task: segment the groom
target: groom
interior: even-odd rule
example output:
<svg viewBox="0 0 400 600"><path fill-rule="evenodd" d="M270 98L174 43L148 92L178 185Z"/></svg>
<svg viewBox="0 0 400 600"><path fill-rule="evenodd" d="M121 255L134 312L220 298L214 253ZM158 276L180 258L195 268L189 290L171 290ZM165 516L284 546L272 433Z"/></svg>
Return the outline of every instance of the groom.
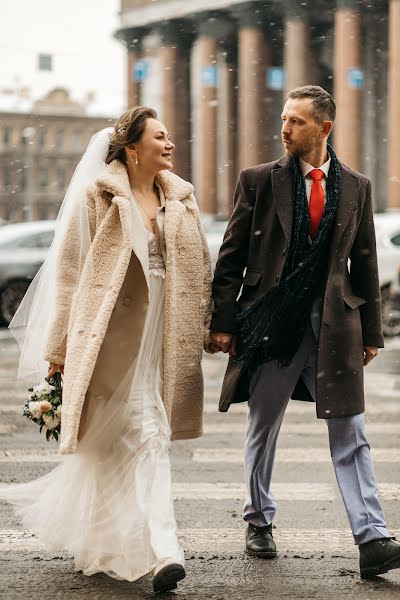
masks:
<svg viewBox="0 0 400 600"><path fill-rule="evenodd" d="M246 552L254 557L269 558L276 557L276 546L271 534L277 504L270 490L276 443L289 398L315 401L318 418L326 419L333 465L356 543L359 547L361 577L368 578L400 566L400 545L390 539L383 511L380 505L364 420L363 369L377 354L383 345L380 298L370 186L368 179L341 163L327 142L335 120L336 106L330 94L318 86L304 86L290 92L283 110L281 134L286 156L280 160L246 169L241 173L235 193L234 206L217 262L213 290L215 308L211 328L214 347L230 354L221 395L220 411L227 411L231 403L248 401L249 410L245 449L245 466L248 495L243 515L248 524L246 535Z"/></svg>

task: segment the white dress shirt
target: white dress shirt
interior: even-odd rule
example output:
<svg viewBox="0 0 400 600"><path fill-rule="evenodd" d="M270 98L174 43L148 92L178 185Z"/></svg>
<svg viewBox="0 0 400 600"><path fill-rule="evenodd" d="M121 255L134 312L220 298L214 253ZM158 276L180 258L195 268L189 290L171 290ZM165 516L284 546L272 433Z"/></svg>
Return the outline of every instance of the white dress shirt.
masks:
<svg viewBox="0 0 400 600"><path fill-rule="evenodd" d="M315 167L306 162L300 158L300 165L304 179L305 177L306 190L308 202L310 202L311 189L313 181L311 177L307 175L313 170L317 167ZM328 160L321 166L317 168L324 172L325 176L322 178L321 182L322 188L324 192L324 206L326 202L326 182L328 175L331 162L331 157L329 156Z"/></svg>

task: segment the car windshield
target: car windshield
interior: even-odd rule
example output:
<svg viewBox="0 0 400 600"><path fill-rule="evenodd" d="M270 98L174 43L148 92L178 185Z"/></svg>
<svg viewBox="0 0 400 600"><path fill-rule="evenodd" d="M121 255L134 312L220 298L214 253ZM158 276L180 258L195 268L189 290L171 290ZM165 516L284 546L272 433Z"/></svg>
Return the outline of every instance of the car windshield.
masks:
<svg viewBox="0 0 400 600"><path fill-rule="evenodd" d="M28 232L21 233L19 232L4 232L5 236L0 234L0 250L25 249L45 249L49 248L54 237L54 230L44 230L46 231Z"/></svg>

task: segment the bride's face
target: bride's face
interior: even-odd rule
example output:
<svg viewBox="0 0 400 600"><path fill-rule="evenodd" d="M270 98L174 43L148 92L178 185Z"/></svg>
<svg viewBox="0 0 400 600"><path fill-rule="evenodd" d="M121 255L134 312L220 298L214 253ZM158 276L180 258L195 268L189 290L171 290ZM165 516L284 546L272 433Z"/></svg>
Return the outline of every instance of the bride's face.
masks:
<svg viewBox="0 0 400 600"><path fill-rule="evenodd" d="M156 119L150 118L147 119L145 129L142 136L139 141L134 144L131 148L127 148L127 152L132 154L134 159L137 156L139 168L142 164L147 169L156 172L166 169L173 169L173 164L172 159L175 146L172 142L165 125Z"/></svg>

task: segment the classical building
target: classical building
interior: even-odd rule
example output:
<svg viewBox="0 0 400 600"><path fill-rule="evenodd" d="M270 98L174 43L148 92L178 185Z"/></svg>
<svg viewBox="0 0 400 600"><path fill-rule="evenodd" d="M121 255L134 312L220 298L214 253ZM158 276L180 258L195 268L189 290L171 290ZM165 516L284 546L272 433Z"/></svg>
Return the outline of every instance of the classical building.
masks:
<svg viewBox="0 0 400 600"><path fill-rule="evenodd" d="M93 133L113 123L114 119L88 115L84 106L70 99L67 91L63 89L55 89L43 98L31 104L25 102L17 103L18 108L0 108L0 220L11 222L55 218L74 170Z"/></svg>
<svg viewBox="0 0 400 600"><path fill-rule="evenodd" d="M127 47L128 105L145 104L155 107L176 141L176 172L194 182L203 212L222 215L229 213L233 188L239 171L245 167L277 158L282 154L280 139L280 114L286 91L304 84L320 84L335 95L338 111L333 142L339 157L352 168L365 172L373 182L375 209L400 208L400 14L400 0L315 0L311 1L291 0L202 0L194 3L183 0L121 0L121 27L115 34Z"/></svg>

